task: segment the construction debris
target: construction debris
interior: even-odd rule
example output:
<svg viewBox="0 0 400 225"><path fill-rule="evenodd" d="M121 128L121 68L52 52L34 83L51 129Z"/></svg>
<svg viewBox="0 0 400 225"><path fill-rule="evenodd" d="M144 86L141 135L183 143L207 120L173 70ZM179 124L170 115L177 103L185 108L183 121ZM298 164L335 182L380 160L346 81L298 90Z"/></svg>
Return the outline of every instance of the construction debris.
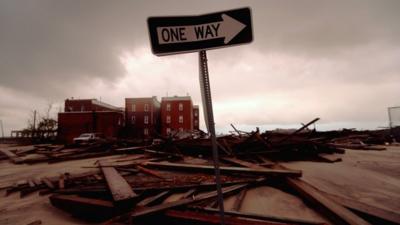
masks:
<svg viewBox="0 0 400 225"><path fill-rule="evenodd" d="M210 138L202 134L183 135L183 140L172 137L162 137L162 141L152 144L135 145L124 141L103 141L82 146L76 145L37 145L30 148L15 150L0 149L2 153L14 163L36 163L43 162L52 163L71 160L112 155L122 156L99 160L93 165L87 165L92 171L78 174L66 173L46 177L30 178L7 187L6 194L20 192L21 198L38 191L42 195L51 194L49 198L52 205L82 219L113 224L150 224L155 221L163 221L167 224L220 224L216 202L215 180L213 173ZM217 138L218 146L221 153L221 177L224 200L233 199L231 208L225 210L226 224L343 224L355 224L366 225L371 223L365 218L370 218L390 224L400 223L400 214L387 211L322 192L301 179L302 171L285 168L280 162L295 160L309 160L332 163L341 162L340 154L346 153L344 148L371 150L385 150L380 146L376 146L372 143L384 143L385 139L370 133L356 134L352 131L332 132L317 132L307 128L319 119L317 118L298 129L290 132L261 132L257 129L252 132L242 132L232 125L235 133ZM248 191L258 187L268 187L275 188L301 199L319 218L309 218L281 216L266 213L262 214L245 212L240 211Z"/></svg>

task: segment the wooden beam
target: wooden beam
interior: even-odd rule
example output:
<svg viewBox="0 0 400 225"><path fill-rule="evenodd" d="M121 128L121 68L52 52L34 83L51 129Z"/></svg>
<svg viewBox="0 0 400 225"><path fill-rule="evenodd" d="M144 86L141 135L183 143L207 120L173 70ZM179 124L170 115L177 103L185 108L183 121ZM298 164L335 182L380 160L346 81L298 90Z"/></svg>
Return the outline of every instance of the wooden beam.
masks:
<svg viewBox="0 0 400 225"><path fill-rule="evenodd" d="M304 198L315 205L319 209L320 209L327 218L338 224L359 225L369 225L369 223L364 220L353 213L349 210L338 204L331 199L328 198L321 193L310 185L300 179L288 177L285 177L285 180L288 185L294 189ZM277 164L273 167L280 169L288 169L283 166ZM251 166L255 168L262 167L254 164L255 165Z"/></svg>
<svg viewBox="0 0 400 225"><path fill-rule="evenodd" d="M243 200L247 192L247 189L244 189L237 195L232 208L233 211L239 211L241 207Z"/></svg>
<svg viewBox="0 0 400 225"><path fill-rule="evenodd" d="M276 175L285 176L300 177L302 173L300 170L275 169L261 168L256 169L250 168L235 167L231 167L221 166L220 169L221 172L237 172L249 174L268 175ZM142 165L148 166L165 168L170 169L183 169L198 170L208 172L212 172L214 171L214 167L209 165L195 165L191 164L171 163L148 162L147 162Z"/></svg>
<svg viewBox="0 0 400 225"><path fill-rule="evenodd" d="M103 167L101 166L105 164L101 162L99 162L102 172L106 180L109 189L112 195L114 202L124 202L128 201L129 202L135 198L136 197L137 197L136 193L132 190L132 188L127 182L118 172L115 168L111 167Z"/></svg>
<svg viewBox="0 0 400 225"><path fill-rule="evenodd" d="M188 198L172 202L170 202L143 209L143 208L134 211L131 215L133 217L137 217L154 214L155 213L163 211L180 206L191 204L197 202L208 199L217 197L217 191L211 191L211 192L199 194L193 198ZM228 187L226 187L222 188L222 193L225 194L230 193L228 192L236 191L248 186L250 184L238 184L240 185L235 185Z"/></svg>
<svg viewBox="0 0 400 225"><path fill-rule="evenodd" d="M18 157L17 155L10 151L6 149L0 149L0 153L1 152L9 158L14 164L18 164L23 163L24 160Z"/></svg>
<svg viewBox="0 0 400 225"><path fill-rule="evenodd" d="M199 212L189 211L168 210L164 214L169 220L172 219L178 223L175 224L186 224L217 225L221 224L220 220L220 216L216 214L203 213ZM251 220L243 218L235 217L224 217L224 221L226 225L244 225L242 224L251 225L290 225L288 224L280 223L278 224L275 222L255 220Z"/></svg>
<svg viewBox="0 0 400 225"><path fill-rule="evenodd" d="M272 214L268 215L267 213L259 214L244 212L226 210L224 214L237 217L241 217L260 220L267 220L275 222L294 224L303 225L319 225L326 224L325 222L321 221L305 220L307 219L297 218L287 217L277 216ZM217 213L218 211L217 209L213 208L206 208L192 207L194 208L201 211L212 212Z"/></svg>

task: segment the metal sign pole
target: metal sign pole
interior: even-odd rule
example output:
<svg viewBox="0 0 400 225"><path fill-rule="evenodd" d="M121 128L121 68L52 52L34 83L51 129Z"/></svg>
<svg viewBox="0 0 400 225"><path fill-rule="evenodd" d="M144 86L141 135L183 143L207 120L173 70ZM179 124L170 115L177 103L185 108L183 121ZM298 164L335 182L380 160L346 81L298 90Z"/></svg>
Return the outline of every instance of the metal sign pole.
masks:
<svg viewBox="0 0 400 225"><path fill-rule="evenodd" d="M217 145L215 130L215 125L213 115L211 92L209 77L206 51L202 49L199 53L199 77L202 97L203 103L203 109L207 128L211 136L212 147L215 172L215 177L218 197L218 201L220 216L220 221L222 225L226 224L225 223L224 218L224 211L223 196L222 192L220 174L219 163L219 159Z"/></svg>

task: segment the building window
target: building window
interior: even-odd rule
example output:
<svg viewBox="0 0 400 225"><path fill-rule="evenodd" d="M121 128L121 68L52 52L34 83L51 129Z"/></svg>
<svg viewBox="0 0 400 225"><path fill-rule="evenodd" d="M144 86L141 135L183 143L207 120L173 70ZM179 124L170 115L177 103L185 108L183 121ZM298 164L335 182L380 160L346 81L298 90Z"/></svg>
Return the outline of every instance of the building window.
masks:
<svg viewBox="0 0 400 225"><path fill-rule="evenodd" d="M195 120L194 123L196 125L198 125L198 120Z"/></svg>
<svg viewBox="0 0 400 225"><path fill-rule="evenodd" d="M132 112L136 112L136 104L132 104Z"/></svg>
<svg viewBox="0 0 400 225"><path fill-rule="evenodd" d="M148 128L145 128L144 131L144 135L149 135L149 132Z"/></svg>
<svg viewBox="0 0 400 225"><path fill-rule="evenodd" d="M84 105L81 105L81 111L83 112L85 109Z"/></svg>
<svg viewBox="0 0 400 225"><path fill-rule="evenodd" d="M169 123L167 124L171 123L171 117L172 116L168 115L166 117L166 123Z"/></svg>
<svg viewBox="0 0 400 225"><path fill-rule="evenodd" d="M197 109L194 113L194 116L197 117L198 116L198 112Z"/></svg>
<svg viewBox="0 0 400 225"><path fill-rule="evenodd" d="M166 133L169 134L171 133L171 128L166 128Z"/></svg>
<svg viewBox="0 0 400 225"><path fill-rule="evenodd" d="M183 132L183 128L181 126L179 129L179 132Z"/></svg>
<svg viewBox="0 0 400 225"><path fill-rule="evenodd" d="M171 104L169 103L167 103L166 108L167 111L171 111Z"/></svg>
<svg viewBox="0 0 400 225"><path fill-rule="evenodd" d="M149 119L148 116L144 116L144 124L148 124L149 123Z"/></svg>
<svg viewBox="0 0 400 225"><path fill-rule="evenodd" d="M179 117L179 123L183 123L183 116L181 114Z"/></svg>
<svg viewBox="0 0 400 225"><path fill-rule="evenodd" d="M150 105L146 104L144 106L144 111L147 112L149 111L149 106Z"/></svg>
<svg viewBox="0 0 400 225"><path fill-rule="evenodd" d="M132 116L131 119L131 123L134 124L135 124L135 116Z"/></svg>
<svg viewBox="0 0 400 225"><path fill-rule="evenodd" d="M179 111L183 111L183 103L179 103Z"/></svg>

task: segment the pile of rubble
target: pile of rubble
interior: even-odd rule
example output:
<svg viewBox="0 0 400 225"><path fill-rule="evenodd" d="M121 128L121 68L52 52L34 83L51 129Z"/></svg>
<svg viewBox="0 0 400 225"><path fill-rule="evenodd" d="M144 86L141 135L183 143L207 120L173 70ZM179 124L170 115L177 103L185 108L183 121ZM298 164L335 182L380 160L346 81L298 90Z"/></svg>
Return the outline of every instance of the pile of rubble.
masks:
<svg viewBox="0 0 400 225"><path fill-rule="evenodd" d="M96 161L96 165L87 165L93 171L79 174L64 173L58 176L32 179L12 185L7 190L7 195L18 191L22 197L37 191L42 195L51 194L50 199L52 205L82 219L111 224L158 224L160 220L167 224L220 224L220 219L217 207L217 194L215 187L214 169L211 157L211 142L206 134L192 134L180 135L176 134L169 137L164 137L156 144L134 146L126 141L106 141L80 146L37 145L32 148L14 152L2 150L6 157L16 163L58 162L62 161L118 154L123 156L111 159ZM319 119L315 119L292 133L270 132L260 133L258 129L252 132L239 131L233 126L234 134L217 137L218 149L220 153L222 189L225 201L233 198L233 205L225 210L225 224L369 224L359 214L366 215L386 222L391 221L390 216L382 218L372 211L345 201L332 201L330 197L300 179L302 171L285 168L279 162L291 160L309 160L333 163L342 160L336 153L343 154L346 148L370 150L385 150L372 144L384 144L387 140L371 133L357 133L353 131L331 132L317 132L313 130L306 130L308 126ZM317 219L307 219L299 217L286 217L265 213L261 214L247 213L239 210L247 191L258 187L273 187L298 197L321 216Z"/></svg>

